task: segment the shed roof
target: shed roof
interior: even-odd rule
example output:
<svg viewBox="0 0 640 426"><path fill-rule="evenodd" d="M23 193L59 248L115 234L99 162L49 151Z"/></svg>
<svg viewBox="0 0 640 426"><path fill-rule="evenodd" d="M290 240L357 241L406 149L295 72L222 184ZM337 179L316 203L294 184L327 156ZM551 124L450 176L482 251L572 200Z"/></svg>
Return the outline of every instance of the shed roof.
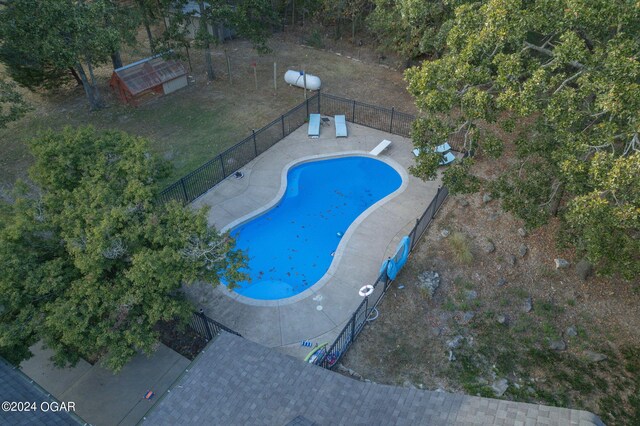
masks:
<svg viewBox="0 0 640 426"><path fill-rule="evenodd" d="M133 63L114 70L120 79L126 86L133 96L157 86L187 74L185 67L178 61L172 59L166 60L160 55L156 55Z"/></svg>

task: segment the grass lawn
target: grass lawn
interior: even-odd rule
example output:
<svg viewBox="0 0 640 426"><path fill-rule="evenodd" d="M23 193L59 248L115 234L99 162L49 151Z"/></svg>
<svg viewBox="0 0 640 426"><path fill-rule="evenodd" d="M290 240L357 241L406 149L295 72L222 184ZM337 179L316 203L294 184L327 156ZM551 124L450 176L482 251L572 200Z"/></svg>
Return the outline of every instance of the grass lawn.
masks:
<svg viewBox="0 0 640 426"><path fill-rule="evenodd" d="M227 80L224 54L221 48L214 52L213 57L218 79L210 83L206 79L200 53L195 49L192 54L194 82L189 87L137 108L123 106L115 99L107 85L111 72L110 66L103 66L96 71L109 107L98 112L89 112L82 89L74 86L62 87L46 95L26 93L27 100L34 106L34 111L21 120L0 131L0 186L10 186L18 178L25 178L31 159L24 142L47 129L57 130L67 126L92 125L100 129L117 129L148 138L152 151L173 163L173 172L161 185L166 186L252 133L250 129L259 129L304 100L303 91L285 84L282 78L286 69L304 68L323 79L323 91L383 106L394 106L402 111L413 112L413 104L405 89L401 73L392 69L351 59L344 55L307 48L277 37L273 41L274 55L258 56L247 42L237 41L225 44L231 58L233 82ZM278 62L278 88L275 96L273 88L273 58ZM258 87L256 91L253 72L252 63L257 63ZM128 58L125 62L133 61L145 55L136 51L137 56Z"/></svg>

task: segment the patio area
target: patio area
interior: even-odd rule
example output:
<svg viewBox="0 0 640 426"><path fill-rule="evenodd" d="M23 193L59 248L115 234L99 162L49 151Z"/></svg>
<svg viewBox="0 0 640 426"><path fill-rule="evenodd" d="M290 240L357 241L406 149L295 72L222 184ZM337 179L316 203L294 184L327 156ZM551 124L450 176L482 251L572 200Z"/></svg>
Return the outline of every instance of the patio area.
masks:
<svg viewBox="0 0 640 426"><path fill-rule="evenodd" d="M349 134L348 138L336 138L333 116L329 122L321 127L319 139L310 139L307 135L307 125L302 126L241 169L244 177L238 180L232 175L192 203L194 209L207 204L210 208L208 222L221 230L227 230L268 209L277 203L285 189L286 170L300 161L347 155L366 155L385 138L393 143L377 157L393 167L402 175L403 183L398 191L379 201L361 215L349 228L342 238L329 269L319 282L296 296L278 301L264 301L246 298L221 286L213 288L207 283L194 284L185 289L190 299L210 317L241 333L244 337L268 347L274 347L301 359L310 349L301 345L301 341L307 340L320 344L334 340L362 300L358 293L361 286L375 282L382 261L393 254L400 239L409 232L437 192L440 181L424 182L410 175L407 169L414 163L413 146L409 139L351 123L347 124Z"/></svg>

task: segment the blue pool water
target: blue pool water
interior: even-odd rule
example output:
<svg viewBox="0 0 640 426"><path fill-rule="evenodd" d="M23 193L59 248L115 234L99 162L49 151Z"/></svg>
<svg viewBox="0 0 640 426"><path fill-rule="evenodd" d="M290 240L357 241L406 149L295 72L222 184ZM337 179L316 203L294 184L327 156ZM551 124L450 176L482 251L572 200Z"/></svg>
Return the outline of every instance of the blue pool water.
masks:
<svg viewBox="0 0 640 426"><path fill-rule="evenodd" d="M340 242L340 238L359 215L376 202L393 192L401 186L402 180L397 171L382 161L366 157L351 156L304 163L290 169L287 176L287 187L282 199L274 208L232 230L231 234L236 238L238 248L243 250L249 257L248 270L243 271L250 275L251 282L241 282L234 291L246 297L264 300L273 300L287 298L302 292L317 282L327 271L333 259L332 255Z"/></svg>

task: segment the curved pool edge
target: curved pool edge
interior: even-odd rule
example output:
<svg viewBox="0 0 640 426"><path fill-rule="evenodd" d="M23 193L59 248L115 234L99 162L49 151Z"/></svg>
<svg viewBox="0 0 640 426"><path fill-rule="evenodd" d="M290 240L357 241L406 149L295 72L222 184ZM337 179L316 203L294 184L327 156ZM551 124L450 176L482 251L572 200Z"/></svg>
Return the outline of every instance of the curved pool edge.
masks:
<svg viewBox="0 0 640 426"><path fill-rule="evenodd" d="M273 199L261 207L231 222L222 228L220 232L226 232L274 208L281 200L287 188L287 176L290 169L304 163L334 158L357 156L372 158L381 161L393 168L401 176L401 184L399 188L385 197L379 200L364 211L352 222L339 243L332 261L325 274L315 283L303 291L293 296L281 299L274 300L256 299L241 295L224 285L218 287L227 297L244 304L253 306L268 307L284 306L298 302L314 295L329 282L337 270L349 241L361 223L371 214L383 205L400 195L407 189L409 176L405 168L396 161L386 156L373 156L368 151L352 150L323 154L318 154L302 157L292 161L283 166L281 173L281 182L279 190Z"/></svg>

